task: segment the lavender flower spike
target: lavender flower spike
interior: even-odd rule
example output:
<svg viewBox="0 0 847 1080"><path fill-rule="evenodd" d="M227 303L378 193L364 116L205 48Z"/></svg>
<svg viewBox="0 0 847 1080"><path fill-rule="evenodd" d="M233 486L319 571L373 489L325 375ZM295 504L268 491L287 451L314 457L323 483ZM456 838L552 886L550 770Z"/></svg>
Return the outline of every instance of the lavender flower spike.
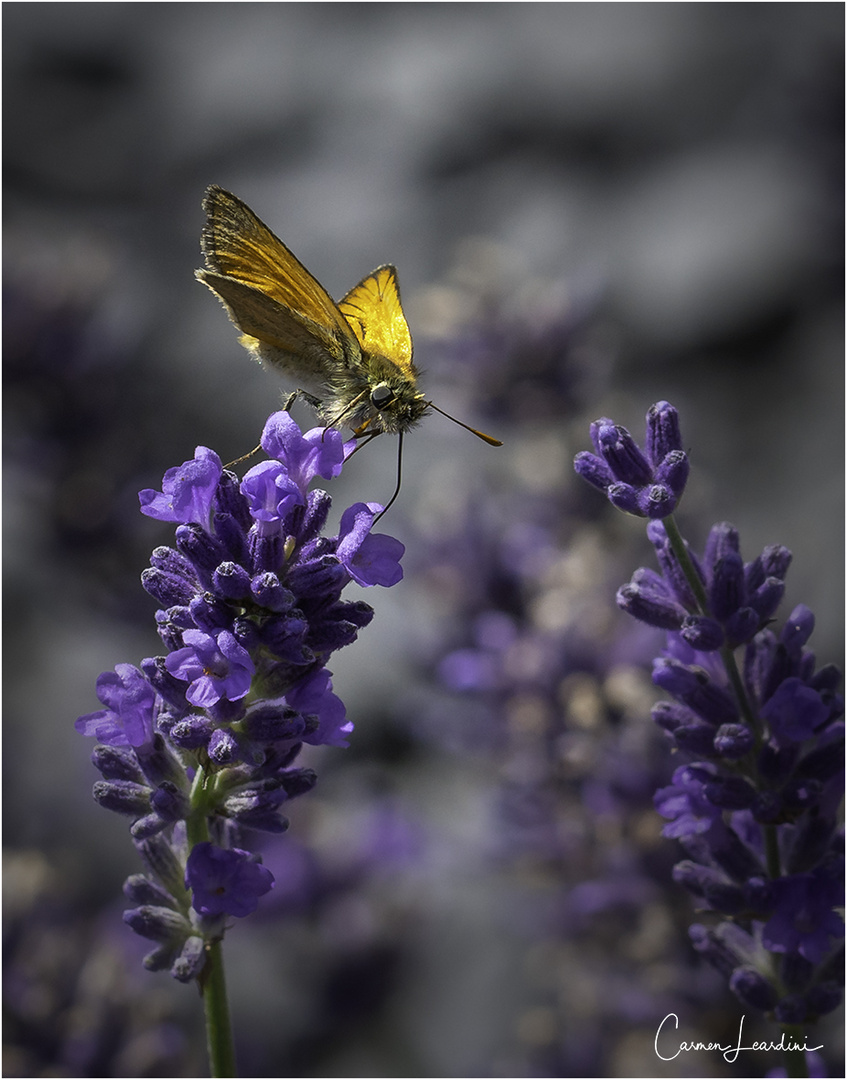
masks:
<svg viewBox="0 0 847 1080"><path fill-rule="evenodd" d="M666 645L653 664L653 681L673 698L655 705L652 715L683 760L670 785L655 793L655 807L668 821L662 833L680 842L687 857L674 869L674 878L694 895L704 921L690 927L693 946L722 972L744 1007L761 1010L782 1024L807 1025L839 1005L843 989L844 887L843 828L838 814L844 791L844 728L840 673L832 666L819 667L807 644L814 627L814 616L803 604L795 607L781 626L773 621L784 592L791 552L773 544L748 563L743 560L738 532L726 522L713 526L699 558L690 551L671 515L687 475L676 412L664 401L649 410L647 451L641 452L624 429L603 418L591 427L596 454L577 454L575 470L624 510L654 518L646 528L656 553L659 570L641 568L618 593L618 605L641 621L666 631Z"/></svg>
<svg viewBox="0 0 847 1080"><path fill-rule="evenodd" d="M315 786L315 773L294 764L303 743L345 746L353 726L333 689L327 662L336 650L352 642L373 616L369 605L341 597L348 584L392 586L402 579L402 543L370 530L381 506L357 502L342 514L339 536L322 535L331 502L327 492L309 489L315 477L337 477L351 448L334 429L301 432L287 412L268 419L261 444L273 457L249 470L242 481L223 468L215 452L198 446L194 459L166 472L161 490L140 492L142 513L177 525L175 547L157 547L141 582L161 606L155 616L166 655L144 659L139 668L123 663L98 678L97 695L104 708L78 718L77 731L100 740L92 758L103 778L94 787L99 803L130 818L131 833L147 872L129 879L125 892L135 906L124 914L128 926L157 944L144 962L152 971L166 968L181 982L208 977L207 956L228 928L228 917L247 917L273 885L273 875L247 847L245 828L282 832L287 826L282 805Z"/></svg>

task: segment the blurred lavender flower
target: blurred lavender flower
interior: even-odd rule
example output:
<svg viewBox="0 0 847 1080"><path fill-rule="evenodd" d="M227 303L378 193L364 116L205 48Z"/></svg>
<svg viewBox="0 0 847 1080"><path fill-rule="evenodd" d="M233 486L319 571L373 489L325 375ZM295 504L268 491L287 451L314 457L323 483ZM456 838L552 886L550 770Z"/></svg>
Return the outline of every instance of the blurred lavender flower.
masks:
<svg viewBox="0 0 847 1080"><path fill-rule="evenodd" d="M511 421L524 425L556 421L579 410L584 403L600 393L610 370L608 349L597 344L595 318L602 289L597 281L543 280L527 272L520 257L489 242L476 240L461 243L447 278L432 287L422 298L420 316L433 345L434 368L448 370L453 393L463 380L477 410L501 424Z"/></svg>
<svg viewBox="0 0 847 1080"><path fill-rule="evenodd" d="M782 595L791 552L773 545L749 563L742 560L737 532L726 523L713 526L702 557L696 557L681 538L670 512L682 493L681 483L667 482L669 496L644 505L644 493L680 442L675 410L663 402L649 410L647 452L642 453L626 430L604 419L591 426L597 455L577 454L575 469L623 509L665 521L652 521L647 530L656 550L661 573L641 568L618 594L619 605L642 622L668 631L666 647L653 664L653 681L675 700L657 703L652 714L675 748L693 761L676 769L671 784L657 791L654 805L669 822L662 832L680 841L689 857L675 866L674 876L714 918L708 923L691 927L693 945L728 979L731 989L746 1007L763 1011L783 1024L807 1025L839 1005L843 986L843 838L837 817L843 794L843 707L839 671L831 665L816 669L815 655L805 647L815 624L811 611L799 604L777 633L770 626ZM670 440L656 438L656 422L661 413ZM625 498L615 497L622 483L628 485ZM734 651L743 647L741 670Z"/></svg>
<svg viewBox="0 0 847 1080"><path fill-rule="evenodd" d="M202 1029L167 987L152 995L139 969L134 969L136 940L121 932L112 907L92 912L81 881L77 861L63 868L63 857L48 859L35 850L22 849L4 854L4 896L3 1073L19 1077L62 1076L149 1076L190 1077L204 1074Z"/></svg>
<svg viewBox="0 0 847 1080"><path fill-rule="evenodd" d="M315 477L337 477L350 450L337 431L318 428L303 434L286 412L269 417L261 443L271 458L249 470L240 483L211 450L199 446L194 459L166 472L161 490L140 492L142 513L177 525L175 547L157 547L141 581L161 606L155 618L169 654L141 661L141 670L125 663L98 678L97 696L105 708L78 718L77 731L100 740L92 759L104 778L93 789L99 804L133 818L131 833L148 873L130 877L123 891L134 906L124 916L133 930L157 943L144 962L152 970L167 968L180 982L199 978L204 970L207 944L222 937L228 916L245 917L273 886L273 876L243 844L243 829L284 832L283 803L313 788L315 774L294 764L303 743L346 746L352 726L333 690L327 663L333 652L353 641L372 616L370 605L340 598L347 583L393 585L402 578L402 543L370 530L380 505L359 503L344 512L338 537L321 536L331 504L327 492L309 489Z"/></svg>
<svg viewBox="0 0 847 1080"><path fill-rule="evenodd" d="M427 577L426 595L454 617L443 620L433 644L432 668L438 677L403 711L415 717L415 733L427 730L434 744L461 754L465 773L471 754L488 785L480 789L478 863L467 874L492 877L513 901L495 933L520 953L512 961L524 977L514 981L517 1041L493 1068L520 1076L613 1075L629 1061L633 1030L650 1046L657 1019L684 1003L698 1015L720 985L713 972L695 973L687 944L669 930L684 919L685 897L670 882L672 860L653 823L652 794L671 776L659 731L642 721L652 702L647 668L659 635L649 627L614 619L603 602L627 563L626 542L582 516L578 496L561 498L562 476L549 476L550 487L484 490L477 481L467 504L417 547L416 578ZM566 452L560 419L548 445Z"/></svg>

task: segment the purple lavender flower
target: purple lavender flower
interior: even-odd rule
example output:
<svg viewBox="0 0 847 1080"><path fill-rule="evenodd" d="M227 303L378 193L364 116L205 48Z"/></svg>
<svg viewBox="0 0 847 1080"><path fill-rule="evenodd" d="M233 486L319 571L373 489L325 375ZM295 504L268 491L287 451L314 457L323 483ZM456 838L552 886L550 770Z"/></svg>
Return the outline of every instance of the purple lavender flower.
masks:
<svg viewBox="0 0 847 1080"><path fill-rule="evenodd" d="M673 825L666 827L665 835L678 837L698 835L707 832L720 816L720 810L710 802L705 793L705 783L713 778L715 770L711 765L681 767L675 771L672 785L657 791L655 799L656 810L664 816L672 819Z"/></svg>
<svg viewBox="0 0 847 1080"><path fill-rule="evenodd" d="M267 529L271 533L275 531L293 508L298 505L305 505L305 497L299 484L291 478L284 464L279 461L269 460L255 466L246 474L241 486L242 493L248 498L251 515L256 522Z"/></svg>
<svg viewBox="0 0 847 1080"><path fill-rule="evenodd" d="M270 890L274 883L273 874L258 862L258 856L237 848L223 849L206 841L195 845L187 860L185 876L186 886L192 890L194 908L203 916L231 915L242 918L253 912L258 905L259 898Z"/></svg>
<svg viewBox="0 0 847 1080"><path fill-rule="evenodd" d="M605 417L591 424L590 432L596 453L583 452L577 453L574 464L577 473L590 483L604 491L615 506L631 514L661 519L672 512L682 496L688 476L689 464L682 446L677 412L668 402L659 402L647 413L647 439L645 452L638 447L628 430Z"/></svg>
<svg viewBox="0 0 847 1080"><path fill-rule="evenodd" d="M341 598L347 584L392 586L402 578L402 543L370 530L381 506L359 502L343 513L339 536L322 536L330 505L327 493L308 489L315 476L336 477L351 449L336 430L317 428L303 435L287 413L275 413L266 424L261 445L276 457L252 468L240 483L212 451L199 447L193 460L167 472L161 490L140 493L142 513L177 525L175 547L157 547L141 582L160 605L155 618L167 655L144 659L139 669L124 663L99 678L96 692L105 709L78 718L76 729L101 741L92 759L104 778L94 788L99 803L132 819L131 832L148 874L134 876L126 896L137 905L124 915L129 926L158 944L144 963L153 970L167 968L183 982L200 976L205 963L205 946L225 932L224 915L246 916L273 885L273 877L242 844L243 828L284 832L282 804L314 787L315 773L294 765L303 743L345 746L353 727L333 689L327 662L334 651L352 642L373 616L369 605Z"/></svg>
<svg viewBox="0 0 847 1080"><path fill-rule="evenodd" d="M641 568L618 593L618 605L641 621L667 631L666 648L653 665L653 681L675 700L656 704L652 714L676 750L694 760L676 770L672 785L657 792L654 805L669 821L662 833L679 841L689 857L675 867L674 875L715 917L714 927L692 926L694 946L724 974L739 1000L786 1023L806 1024L838 1006L842 982L844 922L838 912L844 901L842 838L837 812L843 796L843 698L838 692L840 673L830 666L819 669L806 645L814 627L814 615L803 605L796 606L778 633L771 627L784 590L791 552L776 544L744 563L737 531L726 522L713 526L701 557L693 555L671 517L688 469L674 455L682 448L676 412L664 401L649 411L647 452L640 451L626 430L605 419L591 425L596 454L577 454L575 469L622 509L655 518L646 529L657 553L659 571ZM665 495L646 494L655 488L662 463Z"/></svg>
<svg viewBox="0 0 847 1080"><path fill-rule="evenodd" d="M201 446L196 448L195 458L167 471L163 479L162 493L149 488L139 493L142 513L159 520L183 523L192 522L202 526L208 525L210 513L215 493L222 471L220 458L215 452Z"/></svg>
<svg viewBox="0 0 847 1080"><path fill-rule="evenodd" d="M200 630L186 629L183 634L184 647L169 654L165 663L167 671L178 679L191 683L186 692L186 700L193 706L207 708L217 703L222 698L235 702L248 694L255 668L248 652L236 639L230 630L220 630L215 637Z"/></svg>
<svg viewBox="0 0 847 1080"><path fill-rule="evenodd" d="M355 447L355 439L345 445L339 431L333 428L316 427L304 434L286 411L280 411L272 415L266 423L261 440L261 445L269 457L279 459L285 466L287 474L305 495L313 479L317 476L327 479L336 478L340 473L345 459Z"/></svg>
<svg viewBox="0 0 847 1080"><path fill-rule="evenodd" d="M762 929L762 942L772 952L788 955L796 952L812 964L820 964L830 951L830 939L842 938L844 931L843 922L836 909L844 907L843 861L835 859L827 865L818 867L814 873L798 874L781 878L774 882L771 894L771 916Z"/></svg>
<svg viewBox="0 0 847 1080"><path fill-rule="evenodd" d="M784 594L784 578L791 560L791 552L773 544L754 560L745 564L741 558L738 532L726 522L715 525L710 532L703 555L699 558L686 550L685 555L693 569L693 579L688 579L662 521L652 521L646 531L656 551L661 573L644 568L637 570L628 584L621 587L617 595L618 605L640 620L661 629L678 631L682 638L698 652L716 651L726 643L733 647L745 643L771 620Z"/></svg>
<svg viewBox="0 0 847 1080"><path fill-rule="evenodd" d="M383 534L372 534L370 530L376 516L382 508L377 504L357 503L345 511L342 517L338 545L336 551L337 557L353 579L359 584L366 587L378 584L388 587L402 579L403 573L399 561L404 551L402 543L394 538Z"/></svg>
<svg viewBox="0 0 847 1080"><path fill-rule="evenodd" d="M314 671L285 696L289 706L303 715L313 717L318 721L316 727L304 735L304 741L314 745L330 745L349 746L348 737L353 729L352 723L347 720L343 703L332 691L331 673L325 667Z"/></svg>
<svg viewBox="0 0 847 1080"><path fill-rule="evenodd" d="M142 746L151 741L154 727L154 709L156 696L152 688L138 669L128 664L117 664L114 673L106 672L100 675L97 681L97 697L107 708L82 716L75 723L76 730L81 734L95 737L102 743L111 746Z"/></svg>

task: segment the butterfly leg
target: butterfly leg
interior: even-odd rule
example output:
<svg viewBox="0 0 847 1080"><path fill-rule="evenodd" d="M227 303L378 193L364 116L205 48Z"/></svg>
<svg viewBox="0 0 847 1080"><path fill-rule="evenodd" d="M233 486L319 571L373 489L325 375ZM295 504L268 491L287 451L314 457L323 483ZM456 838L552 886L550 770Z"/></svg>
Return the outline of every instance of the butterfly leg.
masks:
<svg viewBox="0 0 847 1080"><path fill-rule="evenodd" d="M257 453L262 449L260 444L246 454L226 464L223 468L230 469L248 459Z"/></svg>
<svg viewBox="0 0 847 1080"><path fill-rule="evenodd" d="M299 397L305 400L314 410L319 410L322 404L321 400L302 389L297 389L288 395L283 405L283 411L289 412L290 408Z"/></svg>

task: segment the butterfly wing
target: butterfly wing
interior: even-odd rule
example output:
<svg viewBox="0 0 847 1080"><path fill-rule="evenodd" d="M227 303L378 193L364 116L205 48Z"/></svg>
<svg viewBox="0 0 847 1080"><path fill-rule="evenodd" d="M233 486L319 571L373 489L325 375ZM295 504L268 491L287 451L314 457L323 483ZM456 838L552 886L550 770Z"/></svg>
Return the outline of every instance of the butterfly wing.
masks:
<svg viewBox="0 0 847 1080"><path fill-rule="evenodd" d="M401 302L396 270L392 265L386 265L378 268L348 292L338 305L339 310L353 330L364 353L386 357L406 377L414 381L417 373L412 360L412 340Z"/></svg>
<svg viewBox="0 0 847 1080"><path fill-rule="evenodd" d="M195 275L223 300L232 321L259 344L251 345L260 357L316 384L326 380L337 363L356 359L361 354L358 339L327 292L290 251L239 198L216 186L208 188L204 202L207 219L202 235L202 248L208 267Z"/></svg>
<svg viewBox="0 0 847 1080"><path fill-rule="evenodd" d="M343 360L345 352L337 338L305 316L298 314L255 288L236 279L206 270L197 270L195 275L214 292L223 303L232 322L245 334L240 341L261 360L281 369L301 384L303 389L321 395L334 366Z"/></svg>

